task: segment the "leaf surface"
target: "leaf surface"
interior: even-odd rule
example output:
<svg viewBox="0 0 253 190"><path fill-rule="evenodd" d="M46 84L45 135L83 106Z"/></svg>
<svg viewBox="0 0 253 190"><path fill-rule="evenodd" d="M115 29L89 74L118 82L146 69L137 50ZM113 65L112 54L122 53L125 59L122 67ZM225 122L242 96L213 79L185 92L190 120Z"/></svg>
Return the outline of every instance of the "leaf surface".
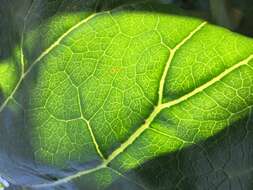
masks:
<svg viewBox="0 0 253 190"><path fill-rule="evenodd" d="M107 11L95 12L86 5L56 1L50 5L36 0L26 12L21 38L12 59L8 59L6 64L0 65L0 83L2 90L0 109L1 164L1 171L15 183L29 186L48 188L63 184L67 188L81 189L89 181L92 190L95 186L99 189L109 188L124 179L136 189L155 189L154 184L159 188L163 186L153 179L151 185L126 174L133 171L140 175L148 168L152 171L150 175L156 175L158 167L155 160L165 155L170 155L196 147L208 151L210 147L205 147L204 143L223 133L226 138L231 137L223 132L235 126L249 131L252 124L253 85L253 40L212 25L199 19L184 16L180 11L178 15L165 13L163 8L152 4L134 4ZM6 157L13 159L14 165L3 159ZM27 179L19 181L19 175L26 175ZM154 162L155 167L145 166L149 162ZM10 168L6 171L2 169L6 164ZM162 165L166 175L169 169ZM174 182L179 185L182 179Z"/></svg>

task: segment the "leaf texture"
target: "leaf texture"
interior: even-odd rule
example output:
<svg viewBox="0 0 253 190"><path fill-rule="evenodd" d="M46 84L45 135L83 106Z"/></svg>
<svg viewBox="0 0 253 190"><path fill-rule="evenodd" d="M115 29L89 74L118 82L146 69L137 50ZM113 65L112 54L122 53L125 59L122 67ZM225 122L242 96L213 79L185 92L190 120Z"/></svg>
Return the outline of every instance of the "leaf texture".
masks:
<svg viewBox="0 0 253 190"><path fill-rule="evenodd" d="M189 153L199 158L202 154L209 155L209 142L224 142L218 138L232 139L234 133L225 131L244 130L247 137L251 136L253 93L253 40L212 25L199 19L184 16L179 9L178 14L170 14L171 7L165 11L157 5L144 3L125 6L107 11L95 12L86 5L64 1L57 1L48 4L42 1L34 1L24 16L24 25L20 36L20 44L15 49L13 56L0 65L0 84L2 96L0 104L0 121L1 161L0 167L1 173L15 183L35 188L53 188L80 189L84 187L92 189L116 188L124 182L133 189L174 189L172 188L185 189L187 172L183 169L183 173L179 173L181 165L171 170L179 176L172 185L167 184L170 173L169 169L182 162L185 157L179 155ZM151 184L142 179L142 174L151 172L145 177L152 176ZM238 176L252 172L251 168L241 171ZM157 176L163 175L165 179L158 180ZM25 180L20 178L21 175L27 176ZM229 180L238 174L231 174ZM6 157L15 162L6 161ZM175 159L171 157L176 154Z"/></svg>

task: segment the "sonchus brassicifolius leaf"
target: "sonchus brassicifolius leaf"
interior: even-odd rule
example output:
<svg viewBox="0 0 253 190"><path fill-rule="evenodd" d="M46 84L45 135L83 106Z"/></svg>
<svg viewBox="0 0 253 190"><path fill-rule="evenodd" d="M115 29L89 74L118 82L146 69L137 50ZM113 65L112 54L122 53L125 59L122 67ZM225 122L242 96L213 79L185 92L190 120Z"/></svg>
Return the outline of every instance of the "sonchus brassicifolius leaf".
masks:
<svg viewBox="0 0 253 190"><path fill-rule="evenodd" d="M20 39L15 48L11 57L0 62L0 73L1 100L0 105L0 173L14 183L32 188L93 189L111 189L120 184L126 184L133 189L187 189L186 183L194 184L194 178L185 173L184 164L180 164L183 159L176 155L195 147L200 147L200 151L212 162L218 163L220 154L214 151L210 153L211 144L229 141L232 145L233 135L229 131L239 128L238 137L244 131L245 135L241 140L241 144L251 137L253 93L253 40L209 24L202 20L185 16L180 11L177 15L171 7L160 9L158 5L146 4L133 4L107 11L95 12L82 2L57 1L49 3L41 1L34 1L24 15ZM166 161L158 164L154 161L166 155L174 155L177 161L176 166L171 170ZM252 160L247 160L237 176L251 174ZM172 181L169 175L166 181L172 184L162 182L158 177L162 172L165 176L174 170L176 175L181 174ZM142 171L150 167L148 176L153 176L150 183L145 183ZM198 155L196 160L187 163L198 166ZM252 153L241 149L247 157ZM153 161L152 167L145 164ZM216 155L209 159L209 154ZM233 162L232 155L228 162ZM203 162L200 167L205 170ZM213 171L218 166L214 164Z"/></svg>

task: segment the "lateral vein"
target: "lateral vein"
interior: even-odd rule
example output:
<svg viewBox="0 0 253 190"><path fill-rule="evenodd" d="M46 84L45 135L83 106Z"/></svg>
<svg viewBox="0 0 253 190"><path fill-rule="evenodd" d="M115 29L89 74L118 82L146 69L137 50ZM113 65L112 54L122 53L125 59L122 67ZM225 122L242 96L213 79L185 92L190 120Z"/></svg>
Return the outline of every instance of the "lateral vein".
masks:
<svg viewBox="0 0 253 190"><path fill-rule="evenodd" d="M169 59L168 60L165 66L165 68L160 81L158 96L159 95L158 105L161 104L162 104L162 100L163 96L164 88L166 77L168 73L170 66L175 54L177 51L179 49L189 40L193 37L193 35L202 29L207 23L208 22L204 21L189 34L178 44L171 50L170 51Z"/></svg>
<svg viewBox="0 0 253 190"><path fill-rule="evenodd" d="M88 127L89 132L91 136L92 140L98 154L103 161L105 160L105 158L101 151L99 147L99 144L98 144L94 134L91 125L90 127L90 122L88 120L84 119Z"/></svg>
<svg viewBox="0 0 253 190"><path fill-rule="evenodd" d="M186 100L204 90L211 86L222 79L223 78L238 68L244 65L247 65L253 58L253 54L249 56L245 59L236 64L231 67L227 69L217 76L204 84L195 89L189 93L175 100L162 104L163 109L166 108L173 106L182 102Z"/></svg>
<svg viewBox="0 0 253 190"><path fill-rule="evenodd" d="M73 26L60 36L50 47L43 51L40 55L31 65L26 72L25 71L24 77L31 71L34 66L35 65L50 52L57 46L59 45L62 40L66 37L73 31L78 28L82 25L86 23L96 16L100 14L103 14L101 13L94 13L92 14L86 18L79 22L75 25Z"/></svg>
<svg viewBox="0 0 253 190"><path fill-rule="evenodd" d="M103 161L105 160L105 158L100 149L94 134L91 125L90 127L90 123L84 116L82 109L80 94L80 92L79 88L77 88L77 92L78 102L80 112L81 118L87 125L87 127L89 131L91 137L96 150L98 154Z"/></svg>

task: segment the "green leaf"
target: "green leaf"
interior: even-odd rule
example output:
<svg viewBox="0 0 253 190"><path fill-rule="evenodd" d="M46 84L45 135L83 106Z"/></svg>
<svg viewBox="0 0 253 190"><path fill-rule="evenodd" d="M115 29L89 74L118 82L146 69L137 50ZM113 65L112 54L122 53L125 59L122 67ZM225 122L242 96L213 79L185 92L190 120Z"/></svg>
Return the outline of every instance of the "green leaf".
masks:
<svg viewBox="0 0 253 190"><path fill-rule="evenodd" d="M185 16L183 12L172 7L143 3L124 6L108 11L95 12L84 1L76 2L57 1L53 3L34 1L26 11L23 27L20 33L20 42L14 50L13 56L0 65L0 83L2 98L0 102L0 157L0 172L20 185L49 188L61 185L68 189L98 188L96 189L115 188L127 184L127 189L170 189L176 188L187 189L187 183L195 187L199 186L204 189L201 183L195 182L199 171L189 174L188 170L195 161L201 159L203 154L208 156L199 166L202 170L209 170L207 162L219 160L223 150L213 144L225 141L231 146L239 135L246 134L239 142L244 145L247 138L251 137L253 93L253 40L207 23L199 19ZM252 174L252 161L245 161L238 174L227 174L230 178ZM186 161L188 155L196 156L196 160ZM225 167L213 166L213 170L221 168L226 173ZM225 152L229 148L221 144ZM215 184L221 184L219 180L213 180ZM252 153L242 150L247 156ZM240 131L234 135L233 130ZM228 151L226 155L234 155ZM230 158L227 162L235 162ZM24 181L21 176L27 176ZM211 154L214 158L208 159Z"/></svg>

